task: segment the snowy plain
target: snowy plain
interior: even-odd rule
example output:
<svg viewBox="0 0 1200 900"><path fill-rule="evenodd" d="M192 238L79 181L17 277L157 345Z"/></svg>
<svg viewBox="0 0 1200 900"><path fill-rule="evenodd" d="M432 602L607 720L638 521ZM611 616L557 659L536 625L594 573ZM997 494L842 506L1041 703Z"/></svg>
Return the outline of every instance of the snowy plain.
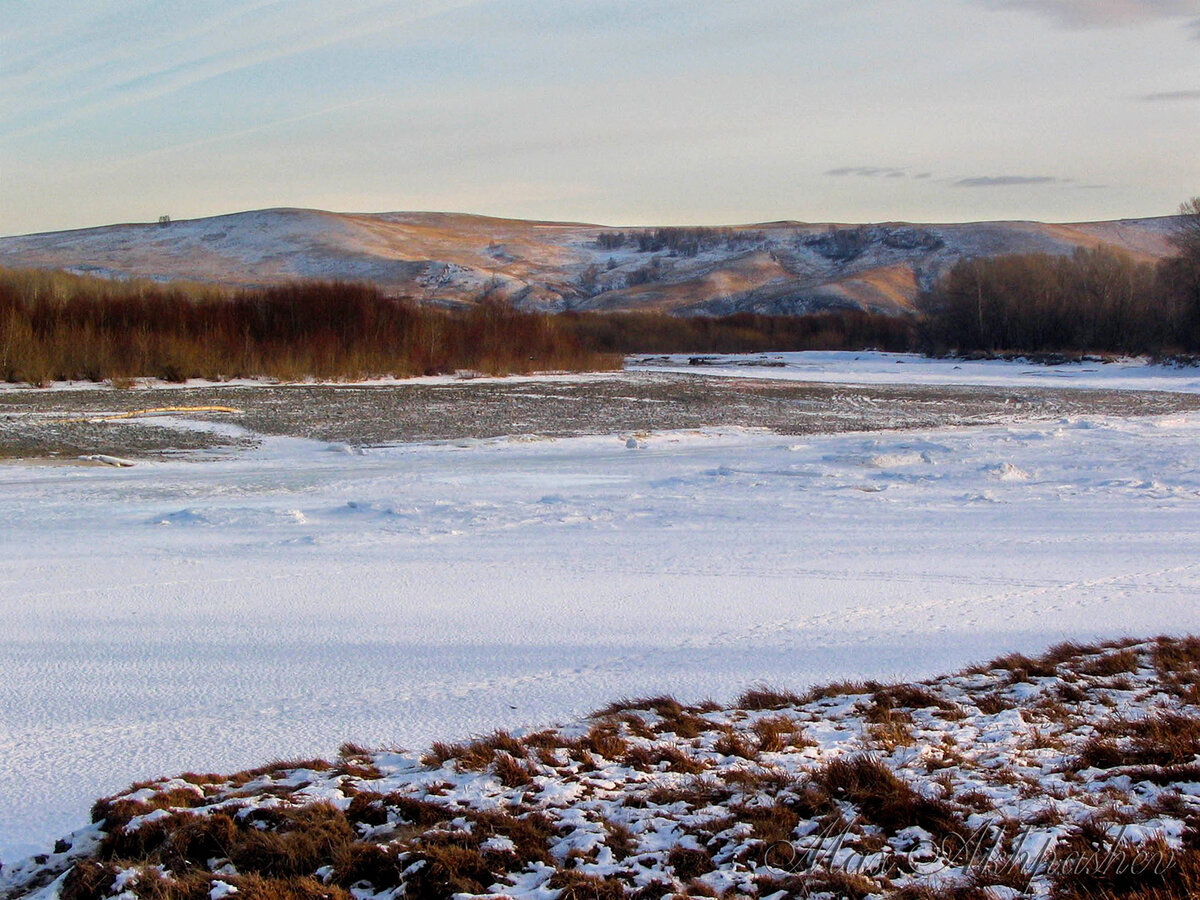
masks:
<svg viewBox="0 0 1200 900"><path fill-rule="evenodd" d="M1086 417L1050 423L792 438L738 428L545 440L521 438L366 448L278 437L224 459L139 462L134 468L0 465L0 807L0 861L36 852L85 822L91 801L137 780L187 770L227 771L279 758L333 753L341 741L422 749L432 740L560 722L624 696L668 693L727 701L755 682L795 687L841 677L911 678L934 675L1005 651L1036 651L1057 640L1196 631L1200 570L1200 414L1148 419ZM1189 391L1200 378L1184 370L1174 376Z"/></svg>

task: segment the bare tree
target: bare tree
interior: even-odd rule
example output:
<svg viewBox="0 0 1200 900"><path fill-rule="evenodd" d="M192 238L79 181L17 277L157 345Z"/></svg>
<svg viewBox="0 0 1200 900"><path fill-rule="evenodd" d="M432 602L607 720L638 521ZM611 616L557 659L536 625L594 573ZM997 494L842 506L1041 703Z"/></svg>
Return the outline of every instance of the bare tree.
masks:
<svg viewBox="0 0 1200 900"><path fill-rule="evenodd" d="M1175 230L1170 237L1171 242L1178 252L1175 257L1164 260L1161 270L1164 282L1168 289L1182 306L1186 320L1181 338L1184 345L1193 348L1200 344L1200 197L1194 197L1181 205Z"/></svg>
<svg viewBox="0 0 1200 900"><path fill-rule="evenodd" d="M1179 211L1179 219L1174 232L1171 237L1171 242L1179 251L1181 255L1200 261L1200 196L1192 198L1181 205Z"/></svg>

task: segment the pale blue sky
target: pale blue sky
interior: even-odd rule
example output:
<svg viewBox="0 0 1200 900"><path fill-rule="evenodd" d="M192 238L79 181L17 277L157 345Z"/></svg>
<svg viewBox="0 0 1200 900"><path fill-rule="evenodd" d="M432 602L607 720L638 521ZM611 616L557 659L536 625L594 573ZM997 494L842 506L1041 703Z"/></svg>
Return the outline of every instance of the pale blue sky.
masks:
<svg viewBox="0 0 1200 900"><path fill-rule="evenodd" d="M618 224L750 222L783 219L859 221L1018 218L1069 220L1169 213L1200 188L1200 0L426 0L417 3L368 0L0 0L0 235L156 218L161 212L180 218L272 206L308 206L342 211L445 210Z"/></svg>

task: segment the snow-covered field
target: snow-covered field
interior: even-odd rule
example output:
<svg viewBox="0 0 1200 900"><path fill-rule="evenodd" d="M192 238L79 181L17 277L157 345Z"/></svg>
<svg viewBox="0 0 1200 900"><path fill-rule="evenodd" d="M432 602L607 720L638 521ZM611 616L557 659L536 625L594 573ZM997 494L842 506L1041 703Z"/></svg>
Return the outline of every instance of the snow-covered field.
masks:
<svg viewBox="0 0 1200 900"><path fill-rule="evenodd" d="M626 368L630 371L662 371L719 376L836 384L1070 388L1186 392L1200 392L1200 367L1154 364L1144 359L1129 358L1106 362L1076 362L1059 365L1048 365L1018 360L971 360L926 357L915 354L841 351L808 351L780 353L647 356L631 357Z"/></svg>
<svg viewBox="0 0 1200 900"><path fill-rule="evenodd" d="M131 468L4 465L0 474L0 860L35 852L84 822L92 799L139 779L193 769L229 771L278 757L333 753L341 741L422 748L430 741L567 719L625 695L673 693L683 699L729 699L754 682L802 686L837 677L919 677L1013 650L1033 651L1057 640L1196 630L1195 599L1200 588L1200 414L1162 419L1077 419L1050 424L797 438L740 430L394 446L357 453L309 440L276 438L226 460L145 462Z"/></svg>

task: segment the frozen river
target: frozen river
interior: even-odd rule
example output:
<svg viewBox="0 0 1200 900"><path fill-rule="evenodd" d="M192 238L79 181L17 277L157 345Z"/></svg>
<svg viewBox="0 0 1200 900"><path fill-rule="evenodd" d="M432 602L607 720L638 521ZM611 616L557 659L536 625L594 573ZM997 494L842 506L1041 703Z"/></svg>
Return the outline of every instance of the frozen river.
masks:
<svg viewBox="0 0 1200 900"><path fill-rule="evenodd" d="M1196 631L1200 576L1200 413L1148 418L1074 417L1052 422L800 437L732 427L540 440L507 439L405 444L354 452L339 444L278 436L217 461L150 461L128 468L7 464L0 471L0 860L36 852L85 821L92 800L138 779L187 770L230 770L277 758L333 753L341 741L420 748L432 740L567 719L623 696L667 693L727 700L757 681L794 686L840 677L928 676L1003 652L1035 650L1057 640Z"/></svg>

